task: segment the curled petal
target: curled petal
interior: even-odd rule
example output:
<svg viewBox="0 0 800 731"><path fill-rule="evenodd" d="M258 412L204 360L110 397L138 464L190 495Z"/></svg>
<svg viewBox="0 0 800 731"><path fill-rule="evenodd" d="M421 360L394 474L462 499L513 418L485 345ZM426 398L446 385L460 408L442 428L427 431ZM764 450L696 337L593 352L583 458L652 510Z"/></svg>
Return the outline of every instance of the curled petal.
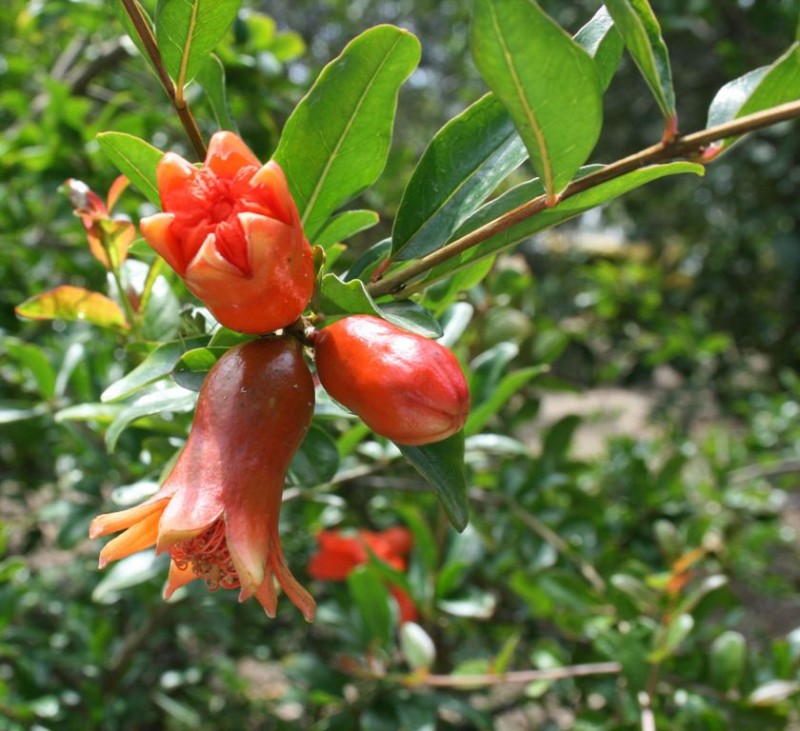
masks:
<svg viewBox="0 0 800 731"><path fill-rule="evenodd" d="M259 167L260 161L237 135L228 131L221 131L214 134L211 138L205 160L205 166L210 169L217 175L224 178L233 178L242 167L249 166Z"/></svg>
<svg viewBox="0 0 800 731"><path fill-rule="evenodd" d="M271 208L276 216L286 224L290 224L299 218L294 201L290 193L284 172L277 162L271 160L261 167L250 180L250 186L259 188L261 193L267 197Z"/></svg>
<svg viewBox="0 0 800 731"><path fill-rule="evenodd" d="M272 572L268 572L258 590L255 594L255 598L257 599L264 609L266 614L271 618L276 617L277 605L277 599L278 599ZM247 597L240 595L240 601Z"/></svg>
<svg viewBox="0 0 800 731"><path fill-rule="evenodd" d="M232 285L231 278L242 278L246 275L237 267L227 259L221 255L216 245L214 234L209 234L187 268L185 273L187 284L197 294L202 299L213 297L220 297L223 292L229 291Z"/></svg>
<svg viewBox="0 0 800 731"><path fill-rule="evenodd" d="M198 171L192 164L176 153L166 152L158 164L156 173L157 179L157 185L161 199L163 205L172 192L185 188L197 175Z"/></svg>
<svg viewBox="0 0 800 731"><path fill-rule="evenodd" d="M175 217L172 213L160 213L141 219L140 224L140 230L147 242L179 275L183 276L186 268L181 242L172 232L170 227Z"/></svg>

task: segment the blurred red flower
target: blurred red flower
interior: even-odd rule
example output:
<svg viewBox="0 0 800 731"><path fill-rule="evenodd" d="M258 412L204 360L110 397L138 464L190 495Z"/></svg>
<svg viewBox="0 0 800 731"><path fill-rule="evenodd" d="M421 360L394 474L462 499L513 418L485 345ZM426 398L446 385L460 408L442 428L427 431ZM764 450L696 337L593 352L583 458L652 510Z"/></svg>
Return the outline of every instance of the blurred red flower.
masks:
<svg viewBox="0 0 800 731"><path fill-rule="evenodd" d="M361 530L354 534L349 534L339 530L322 531L318 535L319 551L312 556L308 569L310 577L323 581L344 581L355 568L368 562L370 552L389 566L399 571L406 570L406 559L412 547L412 536L406 528L394 527L380 532ZM390 591L398 606L401 623L415 620L418 615L412 599L404 590L395 585L390 585Z"/></svg>

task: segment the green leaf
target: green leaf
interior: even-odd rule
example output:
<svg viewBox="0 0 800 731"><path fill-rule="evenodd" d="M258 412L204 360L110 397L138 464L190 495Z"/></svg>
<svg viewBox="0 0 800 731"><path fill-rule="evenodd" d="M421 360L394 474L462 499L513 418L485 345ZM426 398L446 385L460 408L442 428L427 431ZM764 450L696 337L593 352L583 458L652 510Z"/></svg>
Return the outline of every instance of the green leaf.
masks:
<svg viewBox="0 0 800 731"><path fill-rule="evenodd" d="M656 634L654 650L647 655L647 660L652 663L661 662L673 655L688 636L694 627L694 618L688 614L678 614L664 627Z"/></svg>
<svg viewBox="0 0 800 731"><path fill-rule="evenodd" d="M185 352L179 357L172 370L172 375L176 383L186 389L193 391L199 391L207 374L228 349L224 347L200 347Z"/></svg>
<svg viewBox="0 0 800 731"><path fill-rule="evenodd" d="M741 633L734 631L724 631L712 642L709 657L709 668L711 680L715 687L726 692L738 687L743 677L746 665L747 653L747 643L745 638Z"/></svg>
<svg viewBox="0 0 800 731"><path fill-rule="evenodd" d="M454 230L478 207L503 179L527 158L527 152L506 110L493 94L488 94L449 122L436 134L417 165L403 195L397 214L392 234L392 252L394 260L401 261L420 257L437 249L447 241Z"/></svg>
<svg viewBox="0 0 800 731"><path fill-rule="evenodd" d="M365 639L368 643L376 643L380 646L387 645L392 633L392 618L387 587L381 578L368 567L360 566L351 572L347 578L348 589L361 618Z"/></svg>
<svg viewBox="0 0 800 731"><path fill-rule="evenodd" d="M785 103L800 99L800 42L796 42L779 58L772 64L749 72L743 76L728 83L721 88L712 101L709 108L707 126L711 127ZM735 142L737 138L729 138L711 147L714 156Z"/></svg>
<svg viewBox="0 0 800 731"><path fill-rule="evenodd" d="M125 10L123 3L116 1L113 5L117 16L124 28L127 34L138 50L141 56L145 60L152 71L157 76L155 68L136 28ZM143 7L141 3L137 3L140 11L152 33L153 25L152 20L146 8Z"/></svg>
<svg viewBox="0 0 800 731"><path fill-rule="evenodd" d="M49 400L55 395L56 373L46 354L42 348L34 344L14 339L6 339L4 344L9 356L15 360L29 372L36 384L38 395L44 400Z"/></svg>
<svg viewBox="0 0 800 731"><path fill-rule="evenodd" d="M315 424L312 424L305 438L293 459L289 471L299 485L311 487L327 483L335 476L339 465L339 454L336 442L327 431Z"/></svg>
<svg viewBox="0 0 800 731"><path fill-rule="evenodd" d="M100 148L121 173L125 174L129 179L150 202L160 208L161 204L156 181L156 168L163 154L160 150L133 135L117 132L104 132L97 135L97 140Z"/></svg>
<svg viewBox="0 0 800 731"><path fill-rule="evenodd" d="M380 317L377 305L367 291L363 282L357 279L346 282L342 281L337 275L330 273L323 276L320 286L320 310L326 315L372 314Z"/></svg>
<svg viewBox="0 0 800 731"><path fill-rule="evenodd" d="M46 414L49 410L47 404L13 400L0 400L0 425L5 424L13 423L30 419Z"/></svg>
<svg viewBox="0 0 800 731"><path fill-rule="evenodd" d="M587 23L575 34L574 39L594 60L603 90L607 89L618 67L624 48L624 43L611 18L606 7L602 6L588 23Z"/></svg>
<svg viewBox="0 0 800 731"><path fill-rule="evenodd" d="M35 295L16 307L15 312L22 317L38 320L48 320L59 319L67 321L83 321L99 327L120 330L128 329L129 325L120 306L114 301L102 294L71 285L63 285L54 289Z"/></svg>
<svg viewBox="0 0 800 731"><path fill-rule="evenodd" d="M454 528L460 532L466 527L468 520L468 511L466 477L464 466L464 433L462 431L446 439L432 444L421 446L397 445L405 457L436 490L437 496Z"/></svg>
<svg viewBox="0 0 800 731"><path fill-rule="evenodd" d="M438 321L431 315L429 311L411 300L404 300L384 303L379 306L380 312L386 320L399 327L425 337L437 339L442 336L443 331Z"/></svg>
<svg viewBox="0 0 800 731"><path fill-rule="evenodd" d="M505 376L491 393L489 397L478 406L472 410L465 426L465 432L467 436L480 432L491 417L495 415L508 401L515 393L534 378L549 369L547 365L542 366L533 366L517 370Z"/></svg>
<svg viewBox="0 0 800 731"><path fill-rule="evenodd" d="M380 219L376 212L369 210L349 210L337 215L330 219L312 243L326 249L335 244L345 240L357 233L377 225Z"/></svg>
<svg viewBox="0 0 800 731"><path fill-rule="evenodd" d="M800 683L792 681L780 680L770 680L755 688L747 699L748 703L754 706L763 707L767 707L781 703L800 691Z"/></svg>
<svg viewBox="0 0 800 731"><path fill-rule="evenodd" d="M378 265L388 257L391 251L391 239L386 238L374 244L356 259L347 272L344 277L344 281L350 281L354 279L360 279L366 282L378 266Z"/></svg>
<svg viewBox="0 0 800 731"><path fill-rule="evenodd" d="M703 598L710 593L719 589L726 585L729 582L726 576L719 574L714 574L703 578L703 579L698 585L694 586L687 592L682 600L674 610L676 614L685 613L691 613Z"/></svg>
<svg viewBox="0 0 800 731"><path fill-rule="evenodd" d="M236 132L238 129L235 121L231 115L226 93L225 69L223 64L216 55L211 54L206 62L200 69L196 77L196 81L202 87L216 122L220 129L230 130Z"/></svg>
<svg viewBox="0 0 800 731"><path fill-rule="evenodd" d="M548 197L552 202L569 182L595 146L602 125L602 90L598 73L592 58L532 0L477 0L472 28L472 50L476 65L487 84L505 106L528 150L534 168L542 179Z"/></svg>
<svg viewBox="0 0 800 731"><path fill-rule="evenodd" d="M306 234L313 241L334 211L374 182L383 169L388 155L399 87L416 67L420 56L420 42L411 34L393 26L383 25L368 30L349 43L340 55L325 67L308 93L297 106L285 125L275 156L287 177L291 191L300 211Z"/></svg>
<svg viewBox="0 0 800 731"><path fill-rule="evenodd" d="M704 175L704 166L686 162L676 162L645 167L601 184L563 200L555 207L543 210L498 234L432 268L425 281L432 282L449 275L487 256L491 256L523 240L532 234L560 223L650 182L669 175L688 173ZM460 237L542 193L542 185L537 179L513 188L504 195L484 206L457 231L454 237Z"/></svg>
<svg viewBox="0 0 800 731"><path fill-rule="evenodd" d="M235 19L242 0L159 0L155 13L156 41L165 67L179 88L188 84L206 63L211 52L225 35Z"/></svg>
<svg viewBox="0 0 800 731"><path fill-rule="evenodd" d="M178 386L144 394L130 405L122 409L115 417L105 435L106 446L109 452L113 452L120 435L131 423L143 417L155 415L164 412L187 412L192 410L196 404L197 395Z"/></svg>
<svg viewBox="0 0 800 731"><path fill-rule="evenodd" d="M605 5L623 39L624 43L654 95L659 107L667 121L667 127L674 131L677 125L674 93L668 51L661 34L661 30L656 17L647 0L606 0Z"/></svg>
<svg viewBox="0 0 800 731"><path fill-rule="evenodd" d="M182 355L187 351L202 346L208 340L204 335L183 340L178 340L161 344L148 354L144 361L122 378L109 386L100 396L102 402L113 402L124 398L160 379L169 375Z"/></svg>

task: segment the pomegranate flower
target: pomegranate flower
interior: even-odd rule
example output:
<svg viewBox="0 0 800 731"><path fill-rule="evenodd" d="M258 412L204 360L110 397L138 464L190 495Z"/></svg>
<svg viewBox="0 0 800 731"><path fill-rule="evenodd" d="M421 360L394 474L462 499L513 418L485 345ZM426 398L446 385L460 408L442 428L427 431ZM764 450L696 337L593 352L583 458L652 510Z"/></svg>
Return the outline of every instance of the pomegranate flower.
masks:
<svg viewBox="0 0 800 731"><path fill-rule="evenodd" d="M172 556L165 598L197 577L204 580L209 590L240 588L240 601L254 595L270 617L275 617L277 598L274 578L308 621L314 619L315 601L298 583L285 564L278 533L283 484L288 467L309 426L313 411L313 382L297 341L288 337L254 340L228 350L207 375L201 390L189 438L174 467L159 491L139 506L96 517L90 525L90 537L96 538L124 530L100 550L100 566L155 545L157 552L167 551Z"/></svg>
<svg viewBox="0 0 800 731"><path fill-rule="evenodd" d="M355 568L369 562L369 551L382 561L398 571L404 571L406 567L406 556L410 553L412 542L411 534L405 528L395 527L379 532L363 530L354 535L348 535L338 530L324 531L320 532L317 537L320 549L311 559L308 569L310 577L323 581L344 581ZM398 586L390 585L390 591L398 606L401 623L417 619L417 612L413 601L405 591Z"/></svg>
<svg viewBox="0 0 800 731"><path fill-rule="evenodd" d="M262 165L240 138L231 132L222 131L212 135L204 165L199 169L175 153L166 153L158 164L157 181L163 212L143 219L139 225L146 240L182 278L189 290L203 302L221 324L238 331L255 334L267 333L289 325L300 316L310 300L314 285L313 253L303 231L298 212L281 169L274 160Z"/></svg>

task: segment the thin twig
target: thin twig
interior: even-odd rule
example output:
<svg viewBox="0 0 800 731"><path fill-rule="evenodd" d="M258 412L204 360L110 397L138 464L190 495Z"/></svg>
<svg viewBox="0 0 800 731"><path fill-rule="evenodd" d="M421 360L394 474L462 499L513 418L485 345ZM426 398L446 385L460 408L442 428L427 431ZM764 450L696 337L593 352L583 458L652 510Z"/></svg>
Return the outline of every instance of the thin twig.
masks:
<svg viewBox="0 0 800 731"><path fill-rule="evenodd" d="M137 33L154 68L161 84L170 100L198 157L204 159L207 151L206 144L194 118L183 96L182 90L178 92L163 63L159 49L151 28L137 0L120 0Z"/></svg>
<svg viewBox="0 0 800 731"><path fill-rule="evenodd" d="M691 134L677 137L667 144L659 143L613 163L594 173L573 181L559 196L559 202L645 166L682 159L706 164L710 159L702 160L702 154L711 143L740 135L800 117L800 100L784 104ZM548 208L545 194L527 202L483 226L423 257L397 272L367 285L368 291L374 297L393 294L403 297L411 293L405 286L407 282L425 273L435 266L475 246L518 223Z"/></svg>
<svg viewBox="0 0 800 731"><path fill-rule="evenodd" d="M412 680L410 684L415 686L420 685L432 687L461 688L468 689L481 687L521 683L525 684L541 681L553 681L586 676L616 674L621 673L622 665L618 662L601 662L581 664L552 669L536 670L512 671L500 674L446 675L428 674Z"/></svg>

